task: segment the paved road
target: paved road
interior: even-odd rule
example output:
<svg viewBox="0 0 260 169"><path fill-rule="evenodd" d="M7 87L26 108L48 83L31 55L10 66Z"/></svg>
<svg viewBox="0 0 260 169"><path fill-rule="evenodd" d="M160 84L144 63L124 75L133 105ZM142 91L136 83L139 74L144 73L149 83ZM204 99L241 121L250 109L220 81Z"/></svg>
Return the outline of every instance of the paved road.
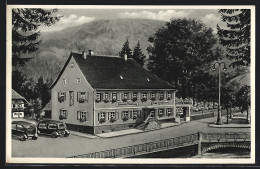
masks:
<svg viewBox="0 0 260 169"><path fill-rule="evenodd" d="M67 157L75 155L85 154L97 151L99 151L122 147L154 141L186 135L198 132L214 133L221 132L250 132L250 128L212 128L207 125L217 120L215 116L214 118L210 118L193 121L187 123L183 123L182 125L143 133L139 133L128 135L110 138L100 138L92 139L76 136L71 135L67 138L56 138L56 139L45 136L41 136L36 140L28 140L24 142L17 140L12 139L12 156L15 157Z"/></svg>

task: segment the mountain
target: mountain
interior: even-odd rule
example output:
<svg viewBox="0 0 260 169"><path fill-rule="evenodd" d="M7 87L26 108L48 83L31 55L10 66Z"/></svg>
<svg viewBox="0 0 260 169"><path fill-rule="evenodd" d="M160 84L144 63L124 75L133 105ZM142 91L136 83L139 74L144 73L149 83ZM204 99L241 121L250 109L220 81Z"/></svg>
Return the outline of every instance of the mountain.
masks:
<svg viewBox="0 0 260 169"><path fill-rule="evenodd" d="M20 68L28 77L32 77L36 81L41 74L44 79L49 78L55 79L70 53L72 51L77 52L81 52L84 50L93 50L94 54L107 55L118 55L124 43L128 38L132 51L136 45L139 40L144 54L147 55L146 49L149 45L148 38L152 35L161 27L165 25L165 21L160 21L144 19L116 19L114 20L98 20L94 21L78 26L70 27L60 31L42 33L41 38L41 43L37 52L29 56L33 57L24 67Z"/></svg>

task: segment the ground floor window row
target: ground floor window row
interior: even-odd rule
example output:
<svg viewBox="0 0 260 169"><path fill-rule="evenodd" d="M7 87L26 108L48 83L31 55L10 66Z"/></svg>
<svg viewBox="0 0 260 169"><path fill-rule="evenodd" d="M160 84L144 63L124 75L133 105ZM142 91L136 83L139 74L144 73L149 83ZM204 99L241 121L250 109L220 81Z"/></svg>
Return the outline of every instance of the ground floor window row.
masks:
<svg viewBox="0 0 260 169"><path fill-rule="evenodd" d="M12 115L13 118L23 118L24 116L24 112L13 112Z"/></svg>
<svg viewBox="0 0 260 169"><path fill-rule="evenodd" d="M87 111L77 111L77 120L81 122L85 122L88 121L89 116ZM68 110L64 109L60 109L60 114L59 118L60 120L67 119L68 119Z"/></svg>

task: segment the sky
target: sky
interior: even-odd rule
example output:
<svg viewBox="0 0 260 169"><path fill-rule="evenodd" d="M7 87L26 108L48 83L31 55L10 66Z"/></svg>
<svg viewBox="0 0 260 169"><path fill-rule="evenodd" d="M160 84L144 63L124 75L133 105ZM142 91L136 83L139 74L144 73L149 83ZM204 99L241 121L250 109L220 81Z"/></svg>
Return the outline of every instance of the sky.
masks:
<svg viewBox="0 0 260 169"><path fill-rule="evenodd" d="M164 8L158 9L155 5L154 9L148 8L149 9L144 8L140 8L136 9L132 8L121 8L123 9L117 8L113 9L103 8L93 9L89 8L81 9L83 8L77 9L72 9L74 8L68 9L61 9L55 14L63 16L59 22L55 24L50 27L41 27L41 31L45 32L61 30L67 27L75 26L90 22L95 20L106 19L119 19L124 18L124 19L128 18L137 19L149 19L166 21L170 21L171 19L182 18L189 18L199 20L203 22L207 26L211 27L216 34L216 25L224 26L224 24L221 20L221 17L217 9L184 9Z"/></svg>

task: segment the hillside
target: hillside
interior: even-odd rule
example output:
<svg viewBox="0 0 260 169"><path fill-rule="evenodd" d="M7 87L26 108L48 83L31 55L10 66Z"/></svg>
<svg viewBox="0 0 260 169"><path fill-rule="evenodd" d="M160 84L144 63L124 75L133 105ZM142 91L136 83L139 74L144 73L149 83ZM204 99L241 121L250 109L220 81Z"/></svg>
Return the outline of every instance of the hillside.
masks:
<svg viewBox="0 0 260 169"><path fill-rule="evenodd" d="M63 30L54 32L42 33L41 38L42 43L40 44L38 52L32 55L35 58L28 62L21 70L31 77L36 80L41 74L45 80L47 77L55 79L59 71L62 67L70 52L73 51L80 52L84 50L93 50L95 54L108 55L118 55L127 38L130 43L130 47L133 49L139 40L143 51L147 55L146 49L149 45L148 38L156 32L160 27L164 26L165 22L161 21L149 20L143 19L137 20L139 19L118 19L116 20L99 20L91 22L78 26L70 27Z"/></svg>

